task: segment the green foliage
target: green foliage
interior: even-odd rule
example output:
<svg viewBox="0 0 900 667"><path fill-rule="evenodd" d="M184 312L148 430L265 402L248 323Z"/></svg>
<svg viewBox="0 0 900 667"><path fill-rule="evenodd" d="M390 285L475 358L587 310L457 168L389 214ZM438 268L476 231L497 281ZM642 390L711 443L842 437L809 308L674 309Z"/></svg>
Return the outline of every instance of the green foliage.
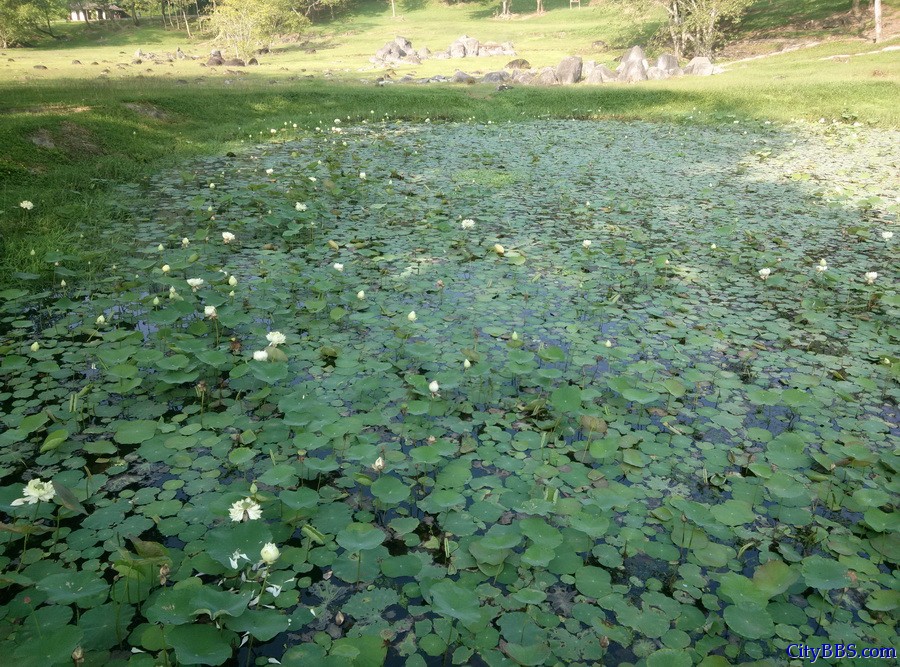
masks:
<svg viewBox="0 0 900 667"><path fill-rule="evenodd" d="M217 4L211 18L213 28L217 31L217 39L226 45L229 53L237 57L249 58L255 49L268 45L272 37L279 34L301 31L309 23L309 19L298 11L293 0L225 0Z"/></svg>

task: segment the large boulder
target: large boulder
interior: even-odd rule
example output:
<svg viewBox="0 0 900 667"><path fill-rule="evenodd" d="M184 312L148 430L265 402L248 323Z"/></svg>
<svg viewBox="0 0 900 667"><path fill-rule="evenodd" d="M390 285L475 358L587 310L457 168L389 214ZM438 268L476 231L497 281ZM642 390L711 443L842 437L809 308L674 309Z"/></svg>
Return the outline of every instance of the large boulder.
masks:
<svg viewBox="0 0 900 667"><path fill-rule="evenodd" d="M224 65L226 66L239 67L243 67L247 65L244 60L237 58L233 58L228 60L224 61Z"/></svg>
<svg viewBox="0 0 900 667"><path fill-rule="evenodd" d="M512 45L508 43L502 44L491 42L483 43L479 46L478 55L483 57L490 56L515 55L515 51L512 49Z"/></svg>
<svg viewBox="0 0 900 667"><path fill-rule="evenodd" d="M459 40L462 44L465 50L465 57L476 57L479 53L480 43L478 39L466 36L462 36Z"/></svg>
<svg viewBox="0 0 900 667"><path fill-rule="evenodd" d="M644 61L630 61L622 69L617 69L618 73L618 81L628 83L643 81L648 80L647 72L647 68Z"/></svg>
<svg viewBox="0 0 900 667"><path fill-rule="evenodd" d="M449 59L450 55L449 51L441 51L432 53L431 56L434 59L440 60Z"/></svg>
<svg viewBox="0 0 900 667"><path fill-rule="evenodd" d="M645 55L643 49L639 46L633 46L626 51L620 58L620 62L616 69L617 72L620 72L633 63L641 63L645 61Z"/></svg>
<svg viewBox="0 0 900 667"><path fill-rule="evenodd" d="M413 47L411 41L403 36L398 36L394 38L394 42L402 53L403 54L411 53L413 51Z"/></svg>
<svg viewBox="0 0 900 667"><path fill-rule="evenodd" d="M428 47L424 47L416 51L417 56L423 61L429 59L432 55Z"/></svg>
<svg viewBox="0 0 900 667"><path fill-rule="evenodd" d="M466 55L466 48L464 44L458 40L450 44L449 51L449 58L464 58Z"/></svg>
<svg viewBox="0 0 900 667"><path fill-rule="evenodd" d="M530 85L558 85L559 81L557 77L555 68L551 67L545 67L531 80Z"/></svg>
<svg viewBox="0 0 900 667"><path fill-rule="evenodd" d="M512 79L513 83L524 85L528 85L531 84L536 75L533 72L520 70L515 70Z"/></svg>
<svg viewBox="0 0 900 667"><path fill-rule="evenodd" d="M597 84L617 81L617 74L604 65L599 65L594 67L586 77L586 83L591 84Z"/></svg>
<svg viewBox="0 0 900 667"><path fill-rule="evenodd" d="M451 78L450 81L453 83L457 83L472 84L476 83L476 78L464 72L457 70Z"/></svg>
<svg viewBox="0 0 900 667"><path fill-rule="evenodd" d="M684 73L686 74L698 76L708 76L715 73L715 69L708 57L703 57L699 56L693 58L684 69Z"/></svg>
<svg viewBox="0 0 900 667"><path fill-rule="evenodd" d="M559 83L565 85L569 85L577 83L581 78L583 66L582 58L578 56L571 56L563 59L557 67L555 73Z"/></svg>
<svg viewBox="0 0 900 667"><path fill-rule="evenodd" d="M502 71L487 72L482 79L482 82L487 83L505 83L509 81L511 77L508 72L500 70Z"/></svg>
<svg viewBox="0 0 900 667"><path fill-rule="evenodd" d="M582 80L586 80L597 66L596 61L592 60L588 60L583 62L582 69Z"/></svg>
<svg viewBox="0 0 900 667"><path fill-rule="evenodd" d="M224 64L224 60L220 57L216 56L211 56L206 63L207 66L220 66Z"/></svg>
<svg viewBox="0 0 900 667"><path fill-rule="evenodd" d="M647 69L646 74L648 80L662 80L670 78L670 74L667 70L654 66Z"/></svg>
<svg viewBox="0 0 900 667"><path fill-rule="evenodd" d="M671 54L662 54L657 58L656 67L665 71L673 71L679 68L679 63L677 57Z"/></svg>

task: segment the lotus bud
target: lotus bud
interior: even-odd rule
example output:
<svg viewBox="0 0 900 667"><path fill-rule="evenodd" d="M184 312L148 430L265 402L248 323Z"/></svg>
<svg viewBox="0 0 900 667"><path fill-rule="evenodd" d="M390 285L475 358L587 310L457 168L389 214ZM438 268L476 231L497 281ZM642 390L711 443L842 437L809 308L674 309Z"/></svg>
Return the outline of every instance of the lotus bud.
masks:
<svg viewBox="0 0 900 667"><path fill-rule="evenodd" d="M468 358L464 359L463 365L464 369L470 369L472 364Z"/></svg>
<svg viewBox="0 0 900 667"><path fill-rule="evenodd" d="M500 255L504 255L505 251L504 247L500 244L498 243L493 246L493 249L496 254Z"/></svg>
<svg viewBox="0 0 900 667"><path fill-rule="evenodd" d="M769 268L763 268L758 271L759 275L763 280L767 280L771 273L771 269Z"/></svg>
<svg viewBox="0 0 900 667"><path fill-rule="evenodd" d="M157 250L161 252L165 249L162 243L161 243L157 245Z"/></svg>
<svg viewBox="0 0 900 667"><path fill-rule="evenodd" d="M161 271L164 273L169 273L171 269L170 266L171 265L165 264L161 267Z"/></svg>
<svg viewBox="0 0 900 667"><path fill-rule="evenodd" d="M873 284L878 277L878 273L877 272L871 271L872 272L867 272L865 275L866 283L869 284Z"/></svg>
<svg viewBox="0 0 900 667"><path fill-rule="evenodd" d="M611 348L613 345L612 341L608 339L604 344L605 347L607 348Z"/></svg>
<svg viewBox="0 0 900 667"><path fill-rule="evenodd" d="M155 296L152 302L154 306L158 306L160 304L160 300L158 296Z"/></svg>
<svg viewBox="0 0 900 667"><path fill-rule="evenodd" d="M103 325L106 323L106 319L104 315L103 316L102 314L97 317L95 321L97 325Z"/></svg>
<svg viewBox="0 0 900 667"><path fill-rule="evenodd" d="M410 311L408 315L407 316L408 321L413 322L415 322L417 318L415 311Z"/></svg>
<svg viewBox="0 0 900 667"><path fill-rule="evenodd" d="M582 244L583 248L588 249L590 248L592 243L591 240L587 240L587 239L582 242Z"/></svg>
<svg viewBox="0 0 900 667"><path fill-rule="evenodd" d="M373 464L372 469L376 472L380 472L384 469L385 465L384 459L379 456Z"/></svg>
<svg viewBox="0 0 900 667"><path fill-rule="evenodd" d="M233 275L231 276L230 276L228 280L228 284L233 287L233 286L237 286L238 282L237 278Z"/></svg>
<svg viewBox="0 0 900 667"><path fill-rule="evenodd" d="M435 394L439 392L440 387L437 381L433 380L434 381L431 381L428 387L430 392L433 394Z"/></svg>
<svg viewBox="0 0 900 667"><path fill-rule="evenodd" d="M269 565L273 564L280 557L280 551L276 545L270 542L265 544L261 550L260 554L262 561Z"/></svg>
<svg viewBox="0 0 900 667"><path fill-rule="evenodd" d="M64 288L67 286L67 283L64 278L60 281L60 285L63 289Z"/></svg>
<svg viewBox="0 0 900 667"><path fill-rule="evenodd" d="M37 352L40 348L40 344L36 341L31 344L30 348L32 352Z"/></svg>
<svg viewBox="0 0 900 667"><path fill-rule="evenodd" d="M356 296L358 300L363 300L366 298L365 291L361 290L357 292Z"/></svg>

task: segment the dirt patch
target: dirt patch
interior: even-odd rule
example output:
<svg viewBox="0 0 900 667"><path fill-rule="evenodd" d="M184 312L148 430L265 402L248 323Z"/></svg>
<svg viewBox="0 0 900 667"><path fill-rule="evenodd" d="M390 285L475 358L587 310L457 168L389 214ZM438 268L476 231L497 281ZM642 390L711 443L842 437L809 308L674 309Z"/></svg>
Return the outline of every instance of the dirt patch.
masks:
<svg viewBox="0 0 900 667"><path fill-rule="evenodd" d="M31 115L56 114L64 114L81 113L89 111L93 108L89 106L44 105L39 106L22 108L13 107L4 109L0 109L0 115L26 114Z"/></svg>
<svg viewBox="0 0 900 667"><path fill-rule="evenodd" d="M145 117L161 120L167 120L171 117L165 112L151 104L147 103L130 102L122 105L127 109Z"/></svg>
<svg viewBox="0 0 900 667"><path fill-rule="evenodd" d="M53 131L42 127L27 137L36 146L50 150L57 150L73 157L84 156L93 156L102 154L103 152L92 132L88 129L68 121L64 121Z"/></svg>

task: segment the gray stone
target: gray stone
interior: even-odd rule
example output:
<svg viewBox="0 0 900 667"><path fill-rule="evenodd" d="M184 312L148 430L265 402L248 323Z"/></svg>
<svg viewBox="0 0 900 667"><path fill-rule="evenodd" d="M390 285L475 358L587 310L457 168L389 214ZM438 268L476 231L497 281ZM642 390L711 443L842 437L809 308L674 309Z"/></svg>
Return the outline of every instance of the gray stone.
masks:
<svg viewBox="0 0 900 667"><path fill-rule="evenodd" d="M531 85L558 85L559 81L557 77L555 68L551 67L546 67L541 70L530 82Z"/></svg>
<svg viewBox="0 0 900 667"><path fill-rule="evenodd" d="M578 56L571 56L563 59L557 67L555 73L559 83L565 85L569 85L577 83L581 78L583 66L582 58Z"/></svg>
<svg viewBox="0 0 900 667"><path fill-rule="evenodd" d="M526 70L531 68L530 64L527 60L519 58L511 61L504 66L505 70L506 69L520 70L518 69Z"/></svg>
<svg viewBox="0 0 900 667"><path fill-rule="evenodd" d="M647 71L644 65L643 61L631 61L625 65L625 67L618 71L618 81L629 83L648 80Z"/></svg>
<svg viewBox="0 0 900 667"><path fill-rule="evenodd" d="M206 65L209 66L220 66L224 64L222 57L212 56L207 60Z"/></svg>
<svg viewBox="0 0 900 667"><path fill-rule="evenodd" d="M466 55L466 48L461 42L457 41L452 43L449 48L449 58L464 58Z"/></svg>
<svg viewBox="0 0 900 667"><path fill-rule="evenodd" d="M457 83L472 84L476 83L476 78L464 72L457 70L451 78L451 83Z"/></svg>
<svg viewBox="0 0 900 667"><path fill-rule="evenodd" d="M449 59L450 57L449 51L440 51L432 54L432 58L439 60Z"/></svg>
<svg viewBox="0 0 900 667"><path fill-rule="evenodd" d="M222 58L223 56L221 50L217 49L213 49L210 53L210 57L213 58Z"/></svg>
<svg viewBox="0 0 900 667"><path fill-rule="evenodd" d="M145 55L142 50L142 49L138 48L134 55L134 59L142 59L146 56Z"/></svg>
<svg viewBox="0 0 900 667"><path fill-rule="evenodd" d="M663 80L667 79L671 76L667 70L661 69L658 67L654 66L646 69L646 75L648 80Z"/></svg>
<svg viewBox="0 0 900 667"><path fill-rule="evenodd" d="M259 63L256 57L251 57L247 64L251 66L259 65Z"/></svg>
<svg viewBox="0 0 900 667"><path fill-rule="evenodd" d="M633 46L624 53L620 59L620 63L616 69L617 73L623 71L626 67L632 63L642 63L645 59L645 55L643 49L639 46Z"/></svg>
<svg viewBox="0 0 900 667"><path fill-rule="evenodd" d="M595 50L604 51L608 50L608 45L605 41L601 40L597 40L591 43L591 48Z"/></svg>
<svg viewBox="0 0 900 667"><path fill-rule="evenodd" d="M499 84L508 82L511 78L509 74L505 71L499 71L489 72L482 77L482 82L487 83L497 83Z"/></svg>
<svg viewBox="0 0 900 667"><path fill-rule="evenodd" d="M513 75L513 82L517 84L525 85L529 85L534 80L535 74L529 71L516 70Z"/></svg>
<svg viewBox="0 0 900 667"><path fill-rule="evenodd" d="M224 61L224 65L228 66L237 67L244 67L246 64L244 60L236 58L233 58L228 60Z"/></svg>
<svg viewBox="0 0 900 667"><path fill-rule="evenodd" d="M604 65L599 65L594 68L586 78L586 83L591 84L598 84L603 83L614 82L618 79L616 73Z"/></svg>
<svg viewBox="0 0 900 667"><path fill-rule="evenodd" d="M684 69L684 74L699 76L708 76L714 74L714 68L709 58L697 56L693 58Z"/></svg>
<svg viewBox="0 0 900 667"><path fill-rule="evenodd" d="M400 36L395 37L394 42L398 47L402 51L406 53L413 51L412 42L407 38Z"/></svg>
<svg viewBox="0 0 900 667"><path fill-rule="evenodd" d="M462 36L459 41L463 44L465 51L465 57L474 57L478 55L480 46L480 43L478 39L465 36Z"/></svg>
<svg viewBox="0 0 900 667"><path fill-rule="evenodd" d="M489 56L515 55L515 52L510 48L505 45L492 42L480 44L478 55L483 57Z"/></svg>
<svg viewBox="0 0 900 667"><path fill-rule="evenodd" d="M596 61L590 60L583 62L582 69L582 80L586 80L590 75L592 71L596 68Z"/></svg>
<svg viewBox="0 0 900 667"><path fill-rule="evenodd" d="M43 65L36 65L32 67L34 68L32 69L39 70L47 70L48 68L47 66Z"/></svg>
<svg viewBox="0 0 900 667"><path fill-rule="evenodd" d="M417 56L423 61L429 59L432 55L428 47L424 47L416 51Z"/></svg>
<svg viewBox="0 0 900 667"><path fill-rule="evenodd" d="M656 64L656 67L662 70L669 71L676 70L679 66L678 60L673 54L663 54L658 57Z"/></svg>
<svg viewBox="0 0 900 667"><path fill-rule="evenodd" d="M82 65L81 61L76 59L71 62L72 65Z"/></svg>
<svg viewBox="0 0 900 667"><path fill-rule="evenodd" d="M515 56L516 54L515 48L511 42L504 42L500 45L503 50L502 55L506 55Z"/></svg>

